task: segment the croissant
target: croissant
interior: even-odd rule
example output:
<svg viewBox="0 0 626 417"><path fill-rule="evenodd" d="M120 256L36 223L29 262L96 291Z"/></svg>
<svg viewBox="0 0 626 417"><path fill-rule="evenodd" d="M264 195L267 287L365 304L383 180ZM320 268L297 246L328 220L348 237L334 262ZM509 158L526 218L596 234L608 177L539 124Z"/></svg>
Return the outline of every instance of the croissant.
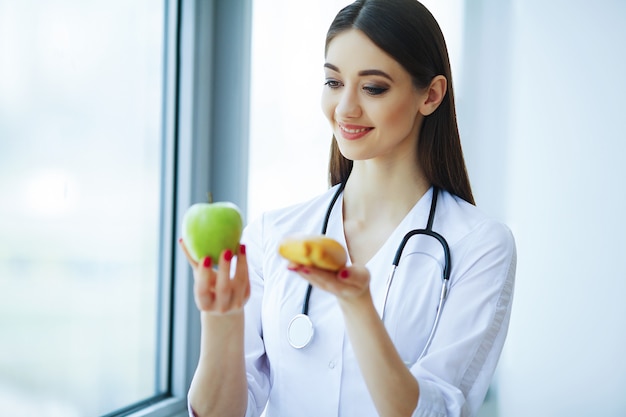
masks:
<svg viewBox="0 0 626 417"><path fill-rule="evenodd" d="M337 271L345 266L347 261L347 253L344 247L340 243L333 239L324 235L306 235L302 236L293 236L285 238L280 244L278 250L279 254L286 259L292 262L303 265L331 271Z"/></svg>

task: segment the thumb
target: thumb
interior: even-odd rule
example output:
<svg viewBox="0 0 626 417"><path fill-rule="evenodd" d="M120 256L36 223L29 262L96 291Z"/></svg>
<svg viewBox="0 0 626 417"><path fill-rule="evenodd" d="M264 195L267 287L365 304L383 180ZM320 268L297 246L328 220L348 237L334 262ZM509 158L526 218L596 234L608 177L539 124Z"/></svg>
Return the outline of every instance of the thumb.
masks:
<svg viewBox="0 0 626 417"><path fill-rule="evenodd" d="M338 279L347 284L351 284L358 287L361 287L369 285L370 277L370 273L368 269L362 266L353 266L355 265L341 268L337 273Z"/></svg>

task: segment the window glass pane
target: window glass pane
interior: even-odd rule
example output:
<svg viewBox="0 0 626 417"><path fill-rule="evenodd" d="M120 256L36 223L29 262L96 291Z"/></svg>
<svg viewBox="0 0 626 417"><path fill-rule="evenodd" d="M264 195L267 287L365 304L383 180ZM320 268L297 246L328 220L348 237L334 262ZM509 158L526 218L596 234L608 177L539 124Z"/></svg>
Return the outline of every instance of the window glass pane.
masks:
<svg viewBox="0 0 626 417"><path fill-rule="evenodd" d="M161 124L164 15L164 2L148 0L84 1L80 0L28 1L0 0L0 416L96 416L158 394L164 387L157 381L159 258L162 141Z"/></svg>

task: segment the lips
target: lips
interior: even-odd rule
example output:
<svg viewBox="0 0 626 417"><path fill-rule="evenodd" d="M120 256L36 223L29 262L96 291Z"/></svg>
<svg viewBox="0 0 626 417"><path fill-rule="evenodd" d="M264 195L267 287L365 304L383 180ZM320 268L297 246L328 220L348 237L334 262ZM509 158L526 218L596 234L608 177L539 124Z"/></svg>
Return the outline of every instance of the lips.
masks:
<svg viewBox="0 0 626 417"><path fill-rule="evenodd" d="M338 123L339 130L342 137L348 140L353 140L360 139L372 130L374 129L370 127L348 124Z"/></svg>

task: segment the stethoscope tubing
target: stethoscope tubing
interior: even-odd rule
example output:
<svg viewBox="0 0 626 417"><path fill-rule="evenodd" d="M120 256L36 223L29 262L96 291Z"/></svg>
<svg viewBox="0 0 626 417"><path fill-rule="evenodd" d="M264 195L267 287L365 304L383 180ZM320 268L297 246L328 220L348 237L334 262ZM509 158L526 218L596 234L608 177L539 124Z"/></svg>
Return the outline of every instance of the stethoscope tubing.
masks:
<svg viewBox="0 0 626 417"><path fill-rule="evenodd" d="M424 347L418 359L419 360L424 356L431 344L438 325L443 307L449 291L449 282L451 270L451 263L449 246L445 238L438 233L432 230L439 191L437 187L433 187L433 195L427 225L425 229L414 229L407 233L403 238L395 254L392 264L392 268L387 280L381 315L381 320L384 320L385 311L390 289L397 268L404 249L410 238L416 235L424 235L429 236L435 239L442 245L444 252L444 266L442 276L442 284L435 319L429 335ZM296 349L300 349L308 345L313 336L314 330L312 323L308 315L312 286L309 282L306 293L301 313L295 316L290 323L288 335L290 344ZM342 182L339 187L328 206L321 232L325 235L332 210L339 196L344 190L346 182ZM291 338L291 330L292 326L296 321L301 327L302 323L310 333L294 343Z"/></svg>
<svg viewBox="0 0 626 417"><path fill-rule="evenodd" d="M338 189L335 193L327 209L321 231L322 236L326 234L329 221L332 210L339 196L340 196L344 189L347 181L343 181L340 185ZM308 316L309 302L313 286L309 283L307 287L305 298L302 309L301 314Z"/></svg>

